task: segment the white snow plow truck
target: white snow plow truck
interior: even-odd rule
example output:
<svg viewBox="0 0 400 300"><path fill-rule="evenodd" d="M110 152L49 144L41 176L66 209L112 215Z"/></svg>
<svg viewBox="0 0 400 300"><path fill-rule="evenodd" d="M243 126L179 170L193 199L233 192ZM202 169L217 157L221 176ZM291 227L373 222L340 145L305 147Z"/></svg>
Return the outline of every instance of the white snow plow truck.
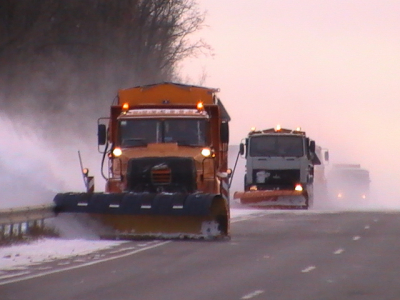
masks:
<svg viewBox="0 0 400 300"><path fill-rule="evenodd" d="M239 200L240 204L271 209L307 209L313 204L313 194L314 166L322 164L316 153L316 145L314 141L307 137L305 132L298 128L296 130L286 129L278 127L262 130L252 130L240 145L240 154L246 158L246 170L244 180L244 192L234 192L234 198Z"/></svg>

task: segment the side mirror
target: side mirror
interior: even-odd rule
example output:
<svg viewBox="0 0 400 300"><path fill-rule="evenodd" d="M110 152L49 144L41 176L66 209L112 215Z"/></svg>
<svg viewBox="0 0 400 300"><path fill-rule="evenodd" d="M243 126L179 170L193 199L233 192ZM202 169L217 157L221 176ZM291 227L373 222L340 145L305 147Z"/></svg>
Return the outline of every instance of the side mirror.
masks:
<svg viewBox="0 0 400 300"><path fill-rule="evenodd" d="M98 145L105 145L106 143L107 133L106 129L106 125L104 124L99 124L98 127Z"/></svg>
<svg viewBox="0 0 400 300"><path fill-rule="evenodd" d="M239 151L240 155L244 155L245 149L245 147L243 143L241 143L239 149Z"/></svg>
<svg viewBox="0 0 400 300"><path fill-rule="evenodd" d="M222 143L229 143L229 126L227 122L222 122L221 125L220 138Z"/></svg>
<svg viewBox="0 0 400 300"><path fill-rule="evenodd" d="M315 146L315 141L311 140L313 141L310 141L310 151L311 153L315 153L316 145Z"/></svg>

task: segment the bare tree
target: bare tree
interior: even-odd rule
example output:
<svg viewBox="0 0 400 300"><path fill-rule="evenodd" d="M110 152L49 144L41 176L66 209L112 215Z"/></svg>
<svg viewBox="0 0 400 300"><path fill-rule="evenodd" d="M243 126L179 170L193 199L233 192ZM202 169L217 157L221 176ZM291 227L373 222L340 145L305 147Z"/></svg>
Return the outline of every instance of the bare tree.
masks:
<svg viewBox="0 0 400 300"><path fill-rule="evenodd" d="M43 115L42 121L44 126L65 114L89 113L95 117L106 111L117 89L136 85L177 79L177 63L183 59L208 49L208 45L202 41L190 41L189 36L203 27L204 13L200 11L195 0L48 0L0 0L0 109L12 114L22 115L33 112Z"/></svg>
<svg viewBox="0 0 400 300"><path fill-rule="evenodd" d="M204 19L204 14L200 13L193 0L162 0L160 1L144 1L137 16L136 25L140 31L132 41L140 47L136 47L135 65L140 67L140 71L145 71L148 65L159 69L161 75L165 75L169 76L173 73L176 63L189 56L196 54L197 51L208 49L208 45L200 40L190 44L188 37L193 33L201 29Z"/></svg>

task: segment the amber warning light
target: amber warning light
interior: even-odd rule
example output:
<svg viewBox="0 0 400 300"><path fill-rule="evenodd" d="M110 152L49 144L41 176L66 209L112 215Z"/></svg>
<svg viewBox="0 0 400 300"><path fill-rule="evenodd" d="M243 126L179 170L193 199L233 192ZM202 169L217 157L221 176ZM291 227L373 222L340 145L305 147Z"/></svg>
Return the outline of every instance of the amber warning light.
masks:
<svg viewBox="0 0 400 300"><path fill-rule="evenodd" d="M124 103L122 106L122 110L126 111L129 110L129 104L128 103Z"/></svg>
<svg viewBox="0 0 400 300"><path fill-rule="evenodd" d="M203 110L204 108L204 106L202 102L198 102L197 105L197 110Z"/></svg>

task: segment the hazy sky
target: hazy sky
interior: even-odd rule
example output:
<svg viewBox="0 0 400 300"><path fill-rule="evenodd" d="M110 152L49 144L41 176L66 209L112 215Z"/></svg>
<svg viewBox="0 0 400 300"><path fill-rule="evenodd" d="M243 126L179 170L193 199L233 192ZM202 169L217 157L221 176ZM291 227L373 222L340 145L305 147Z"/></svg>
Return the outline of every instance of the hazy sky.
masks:
<svg viewBox="0 0 400 300"><path fill-rule="evenodd" d="M305 0L301 1L267 0L232 1L224 0L200 0L200 8L208 12L205 23L209 26L197 34L214 48L214 57L192 59L185 62L182 71L198 83L202 71L207 75L204 85L221 89L220 96L231 116L231 144L238 144L253 125L260 129L273 127L277 124L290 128L300 126L321 146L329 148L332 162L359 163L370 170L375 186L400 202L400 181L398 157L400 150L400 1L370 0Z"/></svg>

